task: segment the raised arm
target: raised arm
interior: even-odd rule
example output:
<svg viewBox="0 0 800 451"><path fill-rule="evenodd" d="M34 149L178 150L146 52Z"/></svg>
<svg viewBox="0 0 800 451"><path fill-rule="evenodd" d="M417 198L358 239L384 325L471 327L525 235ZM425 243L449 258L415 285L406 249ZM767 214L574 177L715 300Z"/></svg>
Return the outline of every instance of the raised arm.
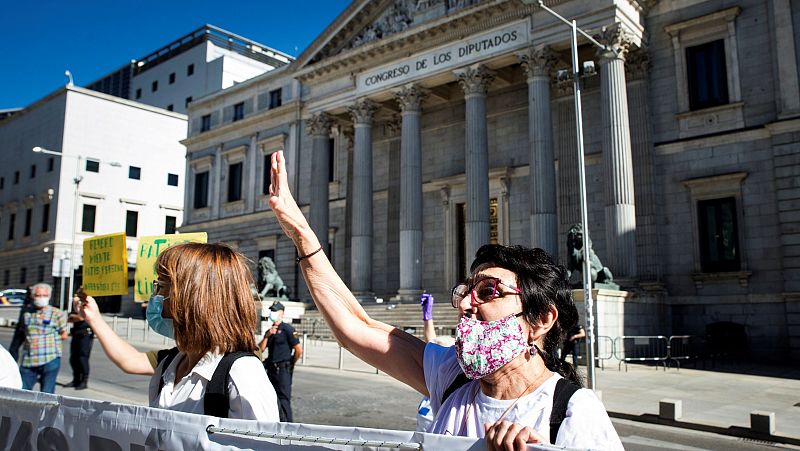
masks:
<svg viewBox="0 0 800 451"><path fill-rule="evenodd" d="M412 387L424 395L428 395L423 372L423 362L424 342L413 336L387 324L370 318L335 271L324 252L318 252L298 263L316 305L340 344L362 360ZM300 256L309 255L320 248L320 243L290 192L283 153L279 151L272 154L271 166L270 205L285 234L292 240Z"/></svg>
<svg viewBox="0 0 800 451"><path fill-rule="evenodd" d="M100 342L105 352L112 362L124 372L131 374L151 375L155 372L146 354L136 349L116 334L106 322L102 318L95 300L90 296L88 296L80 302L80 314L89 325Z"/></svg>

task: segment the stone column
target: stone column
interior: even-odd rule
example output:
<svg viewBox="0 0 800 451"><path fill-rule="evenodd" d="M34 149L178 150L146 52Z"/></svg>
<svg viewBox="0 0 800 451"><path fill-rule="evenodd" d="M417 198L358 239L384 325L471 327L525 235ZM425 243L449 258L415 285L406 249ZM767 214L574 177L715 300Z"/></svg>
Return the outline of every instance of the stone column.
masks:
<svg viewBox="0 0 800 451"><path fill-rule="evenodd" d="M778 103L779 118L793 116L800 112L800 84L798 74L795 39L793 28L791 0L772 0L772 24L774 40L776 50L774 53L778 76Z"/></svg>
<svg viewBox="0 0 800 451"><path fill-rule="evenodd" d="M373 115L378 108L374 102L366 99L360 99L348 108L354 123L354 134L352 191L351 267L351 289L356 297L367 299L372 298L372 268L373 226L372 135Z"/></svg>
<svg viewBox="0 0 800 451"><path fill-rule="evenodd" d="M465 127L466 137L465 141L466 189L466 251L467 261L471 262L480 246L488 243L490 230L489 213L488 137L486 115L486 98L489 86L496 76L483 65L474 65L467 68L461 69L454 72L465 94Z"/></svg>
<svg viewBox="0 0 800 451"><path fill-rule="evenodd" d="M603 134L603 165L605 180L605 206L606 258L601 257L617 278L634 278L637 273L636 250L636 219L631 143L628 112L627 90L625 72L625 57L631 40L618 24L604 30L598 37L599 41L611 47L614 51L600 51L601 114Z"/></svg>
<svg viewBox="0 0 800 451"><path fill-rule="evenodd" d="M558 223L556 213L556 180L551 119L550 84L551 80L550 73L553 66L557 61L557 55L548 46L534 47L517 56L527 76L528 90L528 122L530 182L530 211L531 245L543 249L555 259L558 260Z"/></svg>
<svg viewBox="0 0 800 451"><path fill-rule="evenodd" d="M222 202L221 195L221 188L223 172L222 169L222 159L223 145L219 145L214 156L213 167L213 172L210 173L211 192L210 196L211 218L216 219L220 218L220 206Z"/></svg>
<svg viewBox="0 0 800 451"><path fill-rule="evenodd" d="M329 183L328 176L329 172L330 138L330 130L332 123L330 116L323 112L314 115L307 120L307 132L312 138L312 150L309 219L309 224L319 240L326 254L330 256L328 236L329 222Z"/></svg>
<svg viewBox="0 0 800 451"><path fill-rule="evenodd" d="M401 300L416 300L422 291L422 272L423 268L422 253L422 217L423 209L422 188L421 123L421 103L429 93L415 85L409 85L394 94L401 108L400 191L400 282L397 298Z"/></svg>
<svg viewBox="0 0 800 451"><path fill-rule="evenodd" d="M258 153L257 138L257 134L252 134L249 145L247 149L246 157L245 161L246 175L243 186L243 190L245 206L245 212L251 213L255 211L256 199L261 192L261 187L256 184L257 179L256 174Z"/></svg>

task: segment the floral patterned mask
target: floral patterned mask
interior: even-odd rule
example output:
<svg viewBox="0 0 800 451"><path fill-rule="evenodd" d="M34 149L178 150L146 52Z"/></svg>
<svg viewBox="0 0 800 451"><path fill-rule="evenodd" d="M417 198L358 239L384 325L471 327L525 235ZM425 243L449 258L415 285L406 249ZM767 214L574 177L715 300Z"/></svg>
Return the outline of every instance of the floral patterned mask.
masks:
<svg viewBox="0 0 800 451"><path fill-rule="evenodd" d="M517 319L522 313L510 315L495 321L482 321L464 316L460 320L457 329L457 336L455 345L457 359L466 376L473 380L482 378L496 371L530 348L526 342L523 330L520 323Z"/></svg>

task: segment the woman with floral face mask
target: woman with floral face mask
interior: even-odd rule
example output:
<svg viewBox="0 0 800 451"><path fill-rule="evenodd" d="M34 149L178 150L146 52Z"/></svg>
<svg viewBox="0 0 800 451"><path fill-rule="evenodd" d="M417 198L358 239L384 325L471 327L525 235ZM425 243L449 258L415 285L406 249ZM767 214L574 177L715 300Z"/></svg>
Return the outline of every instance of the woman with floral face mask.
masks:
<svg viewBox="0 0 800 451"><path fill-rule="evenodd" d="M358 357L429 397L435 417L431 432L472 437L485 437L489 449L523 450L527 443L547 443L574 448L622 449L622 445L601 403L590 390L579 388L579 379L571 365L561 362L555 353L565 331L577 322L577 311L566 281L566 269L554 264L545 251L514 246L485 245L479 250L468 278L452 290L452 304L460 313L455 347L444 347L423 341L398 329L369 317L333 268L289 190L283 152L272 154L270 204L282 229L294 243L299 255L298 262L315 303L339 342Z"/></svg>

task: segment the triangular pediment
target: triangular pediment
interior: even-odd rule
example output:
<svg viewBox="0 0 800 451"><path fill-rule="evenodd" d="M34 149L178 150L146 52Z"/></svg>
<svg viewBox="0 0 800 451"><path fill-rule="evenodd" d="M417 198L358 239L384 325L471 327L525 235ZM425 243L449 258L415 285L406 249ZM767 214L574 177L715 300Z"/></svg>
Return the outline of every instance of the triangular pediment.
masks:
<svg viewBox="0 0 800 451"><path fill-rule="evenodd" d="M355 51L359 48L405 32L410 29L479 3L483 0L354 0L297 59L297 67L301 68L347 52Z"/></svg>

